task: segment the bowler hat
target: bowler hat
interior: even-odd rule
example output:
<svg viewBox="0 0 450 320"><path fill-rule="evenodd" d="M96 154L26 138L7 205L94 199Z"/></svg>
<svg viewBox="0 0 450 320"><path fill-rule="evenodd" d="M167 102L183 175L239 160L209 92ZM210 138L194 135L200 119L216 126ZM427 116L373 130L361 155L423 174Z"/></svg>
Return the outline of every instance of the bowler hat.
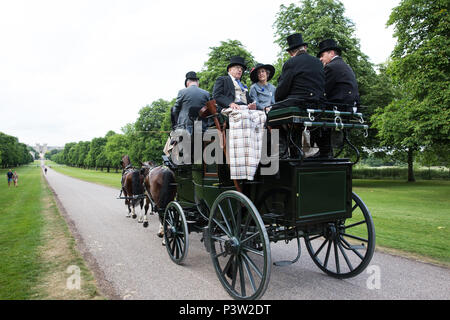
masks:
<svg viewBox="0 0 450 320"><path fill-rule="evenodd" d="M186 74L185 85L186 88L187 86L187 80L199 80L199 79L194 71L191 71Z"/></svg>
<svg viewBox="0 0 450 320"><path fill-rule="evenodd" d="M321 41L319 44L319 52L316 57L320 57L321 53L326 52L324 51L335 50L339 56L340 54L341 56L341 48L338 46L337 45L336 41L332 39L328 39Z"/></svg>
<svg viewBox="0 0 450 320"><path fill-rule="evenodd" d="M307 45L307 43L303 42L302 36L300 33L296 33L287 37L288 47L289 48L285 51L289 51L294 49L300 46Z"/></svg>
<svg viewBox="0 0 450 320"><path fill-rule="evenodd" d="M244 71L247 69L244 58L243 58L239 56L232 56L230 59L229 65L227 66L227 70L229 70L229 68L235 65L239 65L243 67Z"/></svg>
<svg viewBox="0 0 450 320"><path fill-rule="evenodd" d="M258 63L251 71L250 76L251 81L254 83L258 82L258 69L262 68L268 70L270 74L269 75L267 81L270 81L273 77L275 72L275 68L272 65L268 64L263 65L265 64Z"/></svg>

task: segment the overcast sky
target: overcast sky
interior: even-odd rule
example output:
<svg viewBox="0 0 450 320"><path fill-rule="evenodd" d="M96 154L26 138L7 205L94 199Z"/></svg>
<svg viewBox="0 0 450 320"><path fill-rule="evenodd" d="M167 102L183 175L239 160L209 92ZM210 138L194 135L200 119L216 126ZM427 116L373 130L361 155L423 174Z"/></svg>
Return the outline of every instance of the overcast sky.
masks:
<svg viewBox="0 0 450 320"><path fill-rule="evenodd" d="M18 137L20 141L32 145L36 143L47 143L52 146L62 146L68 142L86 140L105 135L110 129L120 133L121 127L137 119L139 109L160 98L171 100L184 85L184 78L187 71L200 71L208 57L209 48L229 39L241 41L260 63L273 63L280 49L274 42L272 26L280 5L299 1L253 0L195 0L189 1L165 0L0 0L0 131ZM392 28L386 28L386 23L392 8L399 4L399 0L341 0L346 8L346 15L356 24L356 35L360 40L362 51L368 55L373 63L382 63L388 58L395 44L392 34Z"/></svg>

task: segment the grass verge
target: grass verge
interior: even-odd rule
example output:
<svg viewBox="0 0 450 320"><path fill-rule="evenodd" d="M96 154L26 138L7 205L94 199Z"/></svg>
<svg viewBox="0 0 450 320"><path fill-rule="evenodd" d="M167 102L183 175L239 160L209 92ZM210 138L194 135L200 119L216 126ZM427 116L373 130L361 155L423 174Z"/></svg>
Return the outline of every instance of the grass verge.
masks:
<svg viewBox="0 0 450 320"><path fill-rule="evenodd" d="M450 181L419 181L412 183L389 180L353 180L353 189L363 200L371 212L375 225L377 246L393 249L394 253L404 253L408 256L429 262L450 266L450 251L448 247L450 240L450 196Z"/></svg>
<svg viewBox="0 0 450 320"><path fill-rule="evenodd" d="M6 181L0 186L0 230L0 300L54 299L99 299L103 298L98 291L96 283L90 271L86 266L83 259L76 249L76 244L68 229L66 222L60 214L51 191L47 185L38 165L23 166L15 169L19 176L19 184L17 188L8 188ZM76 274L73 270L79 270L81 288L70 290L67 285L69 279L73 279ZM6 176L6 170L0 170L0 175ZM69 266L74 266L71 273L67 273ZM70 282L72 286L78 282Z"/></svg>

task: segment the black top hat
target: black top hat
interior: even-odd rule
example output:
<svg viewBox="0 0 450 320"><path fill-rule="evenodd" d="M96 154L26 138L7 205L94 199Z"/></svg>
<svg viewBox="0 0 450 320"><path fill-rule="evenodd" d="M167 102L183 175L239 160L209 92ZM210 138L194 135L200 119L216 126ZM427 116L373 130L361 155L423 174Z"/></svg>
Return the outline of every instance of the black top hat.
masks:
<svg viewBox="0 0 450 320"><path fill-rule="evenodd" d="M243 67L244 71L247 69L244 58L243 58L239 56L233 56L230 58L230 62L228 66L227 65L227 70L231 67L235 65L239 65Z"/></svg>
<svg viewBox="0 0 450 320"><path fill-rule="evenodd" d="M319 44L319 52L316 57L320 57L321 53L326 52L324 51L335 50L339 56L340 54L341 56L341 51L342 51L340 47L338 47L336 41L332 39L328 39L321 41Z"/></svg>
<svg viewBox="0 0 450 320"><path fill-rule="evenodd" d="M251 71L250 76L252 82L254 83L258 82L258 73L257 75L258 69L263 68L269 71L270 73L268 78L267 81L270 81L273 77L275 72L275 68L272 65L268 64L263 65L265 64L258 63Z"/></svg>
<svg viewBox="0 0 450 320"><path fill-rule="evenodd" d="M199 79L194 71L191 71L186 74L185 85L186 88L187 86L187 80L199 80Z"/></svg>
<svg viewBox="0 0 450 320"><path fill-rule="evenodd" d="M296 33L287 37L288 46L289 46L287 50L285 51L289 51L294 49L300 46L307 45L307 43L303 42L302 36L300 33Z"/></svg>

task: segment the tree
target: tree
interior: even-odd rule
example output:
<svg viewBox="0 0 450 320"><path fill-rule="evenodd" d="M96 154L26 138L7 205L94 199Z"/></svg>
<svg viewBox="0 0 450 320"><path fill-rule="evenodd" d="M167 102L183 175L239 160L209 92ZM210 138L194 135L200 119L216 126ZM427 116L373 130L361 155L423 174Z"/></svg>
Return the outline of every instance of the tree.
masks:
<svg viewBox="0 0 450 320"><path fill-rule="evenodd" d="M150 160L156 162L160 162L163 149L168 136L168 132L171 126L170 121L170 108L174 103L174 99L170 102L162 99L160 99L144 107L139 112L139 116L134 125L134 130L127 130L127 134L129 137L129 141L131 141L129 151L132 163L137 163Z"/></svg>
<svg viewBox="0 0 450 320"><path fill-rule="evenodd" d="M391 56L392 60L388 67L388 72L392 77L394 84L402 90L399 98L390 103L384 110L379 110L372 119L379 130L379 135L385 145L392 145L408 152L408 181L414 181L413 167L414 152L423 149L432 149L437 150L449 145L450 139L450 111L449 107L450 103L449 67L450 41L448 37L450 25L447 1L436 0L403 0L398 6L394 8L387 23L394 26L394 35L398 39Z"/></svg>
<svg viewBox="0 0 450 320"><path fill-rule="evenodd" d="M227 67L232 56L238 55L245 59L249 71L256 63L253 56L243 45L239 40L228 40L226 41L222 41L219 47L210 47L209 59L205 63L202 71L197 74L200 80L200 86L211 93L212 93L215 82L218 77L225 75L227 75ZM242 77L242 82L250 86L248 72L245 72Z"/></svg>
<svg viewBox="0 0 450 320"><path fill-rule="evenodd" d="M128 153L128 143L127 139L124 135L120 134L116 134L109 137L106 144L105 148L105 152L106 156L112 167L119 168L120 166L120 162L123 156Z"/></svg>
<svg viewBox="0 0 450 320"><path fill-rule="evenodd" d="M98 161L98 159L106 144L107 140L108 139L101 137L97 137L99 138L93 138L91 142L90 143L89 151L86 157L85 161L85 165L89 167L95 167L97 170L97 167L101 167L100 165L100 161Z"/></svg>

